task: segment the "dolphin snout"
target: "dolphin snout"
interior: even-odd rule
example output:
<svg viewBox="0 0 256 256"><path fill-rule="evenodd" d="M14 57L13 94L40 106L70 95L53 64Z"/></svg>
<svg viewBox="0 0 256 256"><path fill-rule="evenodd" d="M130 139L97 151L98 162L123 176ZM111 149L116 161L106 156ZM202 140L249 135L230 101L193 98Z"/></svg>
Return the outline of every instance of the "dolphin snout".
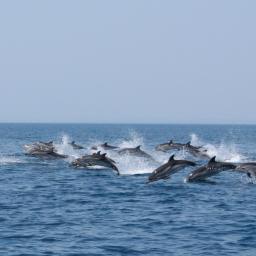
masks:
<svg viewBox="0 0 256 256"><path fill-rule="evenodd" d="M186 184L187 182L191 182L195 180L196 179L196 175L195 175L192 173L190 173L185 179Z"/></svg>
<svg viewBox="0 0 256 256"><path fill-rule="evenodd" d="M112 169L116 171L118 176L119 175L120 175L119 169L114 165L112 165Z"/></svg>

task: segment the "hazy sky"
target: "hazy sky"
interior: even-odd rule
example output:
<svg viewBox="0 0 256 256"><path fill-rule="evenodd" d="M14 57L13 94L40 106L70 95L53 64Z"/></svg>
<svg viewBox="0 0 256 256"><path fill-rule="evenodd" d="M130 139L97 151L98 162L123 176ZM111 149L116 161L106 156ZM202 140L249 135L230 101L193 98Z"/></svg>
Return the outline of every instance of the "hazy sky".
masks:
<svg viewBox="0 0 256 256"><path fill-rule="evenodd" d="M98 0L82 1L45 0L17 1L1 0L0 8L0 122L55 122L176 123L256 123L256 1L215 0L159 1L140 0L112 1Z"/></svg>

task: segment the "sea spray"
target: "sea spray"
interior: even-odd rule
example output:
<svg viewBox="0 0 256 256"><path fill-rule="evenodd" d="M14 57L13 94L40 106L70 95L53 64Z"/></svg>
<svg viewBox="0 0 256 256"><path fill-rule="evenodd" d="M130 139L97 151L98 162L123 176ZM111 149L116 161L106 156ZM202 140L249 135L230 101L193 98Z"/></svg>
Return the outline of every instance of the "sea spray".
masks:
<svg viewBox="0 0 256 256"><path fill-rule="evenodd" d="M207 154L211 157L216 156L216 157L219 161L234 162L241 162L246 160L246 157L239 153L239 152L235 144L231 142L232 143L227 143L221 142L220 144L216 145L211 144L206 142L202 140L195 134L190 134L191 140L191 144L195 146L203 146L203 148L207 149Z"/></svg>
<svg viewBox="0 0 256 256"><path fill-rule="evenodd" d="M54 146L59 154L65 155L69 156L69 161L70 161L81 156L82 155L82 151L76 150L70 145L71 139L68 134L63 134L65 135L62 135L60 142L54 143Z"/></svg>

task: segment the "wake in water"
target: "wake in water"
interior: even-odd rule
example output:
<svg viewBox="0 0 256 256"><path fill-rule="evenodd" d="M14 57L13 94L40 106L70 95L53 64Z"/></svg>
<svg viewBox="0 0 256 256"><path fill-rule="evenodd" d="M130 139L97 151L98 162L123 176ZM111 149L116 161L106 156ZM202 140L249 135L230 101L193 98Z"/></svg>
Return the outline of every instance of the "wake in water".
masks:
<svg viewBox="0 0 256 256"><path fill-rule="evenodd" d="M24 163L26 162L14 156L6 156L0 155L0 165L6 165L15 164Z"/></svg>

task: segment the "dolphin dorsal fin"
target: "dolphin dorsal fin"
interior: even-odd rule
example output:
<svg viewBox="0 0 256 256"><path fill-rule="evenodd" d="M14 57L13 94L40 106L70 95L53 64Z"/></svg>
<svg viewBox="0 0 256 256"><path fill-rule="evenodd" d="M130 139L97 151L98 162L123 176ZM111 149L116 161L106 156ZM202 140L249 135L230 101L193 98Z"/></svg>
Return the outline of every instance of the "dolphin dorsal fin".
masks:
<svg viewBox="0 0 256 256"><path fill-rule="evenodd" d="M216 161L216 156L212 157L209 161L208 164L215 163Z"/></svg>
<svg viewBox="0 0 256 256"><path fill-rule="evenodd" d="M103 156L105 158L107 154L105 153L100 156Z"/></svg>
<svg viewBox="0 0 256 256"><path fill-rule="evenodd" d="M169 143L170 145L173 144L173 140L170 140Z"/></svg>
<svg viewBox="0 0 256 256"><path fill-rule="evenodd" d="M188 146L192 145L191 144L191 141L190 141L185 144Z"/></svg>
<svg viewBox="0 0 256 256"><path fill-rule="evenodd" d="M169 163L170 162L174 160L174 155L175 157L174 153L169 159Z"/></svg>
<svg viewBox="0 0 256 256"><path fill-rule="evenodd" d="M99 151L98 150L97 155L100 155L101 151Z"/></svg>
<svg viewBox="0 0 256 256"><path fill-rule="evenodd" d="M107 146L109 144L106 142L102 145Z"/></svg>
<svg viewBox="0 0 256 256"><path fill-rule="evenodd" d="M141 145L138 146L134 149L139 150L140 150Z"/></svg>

